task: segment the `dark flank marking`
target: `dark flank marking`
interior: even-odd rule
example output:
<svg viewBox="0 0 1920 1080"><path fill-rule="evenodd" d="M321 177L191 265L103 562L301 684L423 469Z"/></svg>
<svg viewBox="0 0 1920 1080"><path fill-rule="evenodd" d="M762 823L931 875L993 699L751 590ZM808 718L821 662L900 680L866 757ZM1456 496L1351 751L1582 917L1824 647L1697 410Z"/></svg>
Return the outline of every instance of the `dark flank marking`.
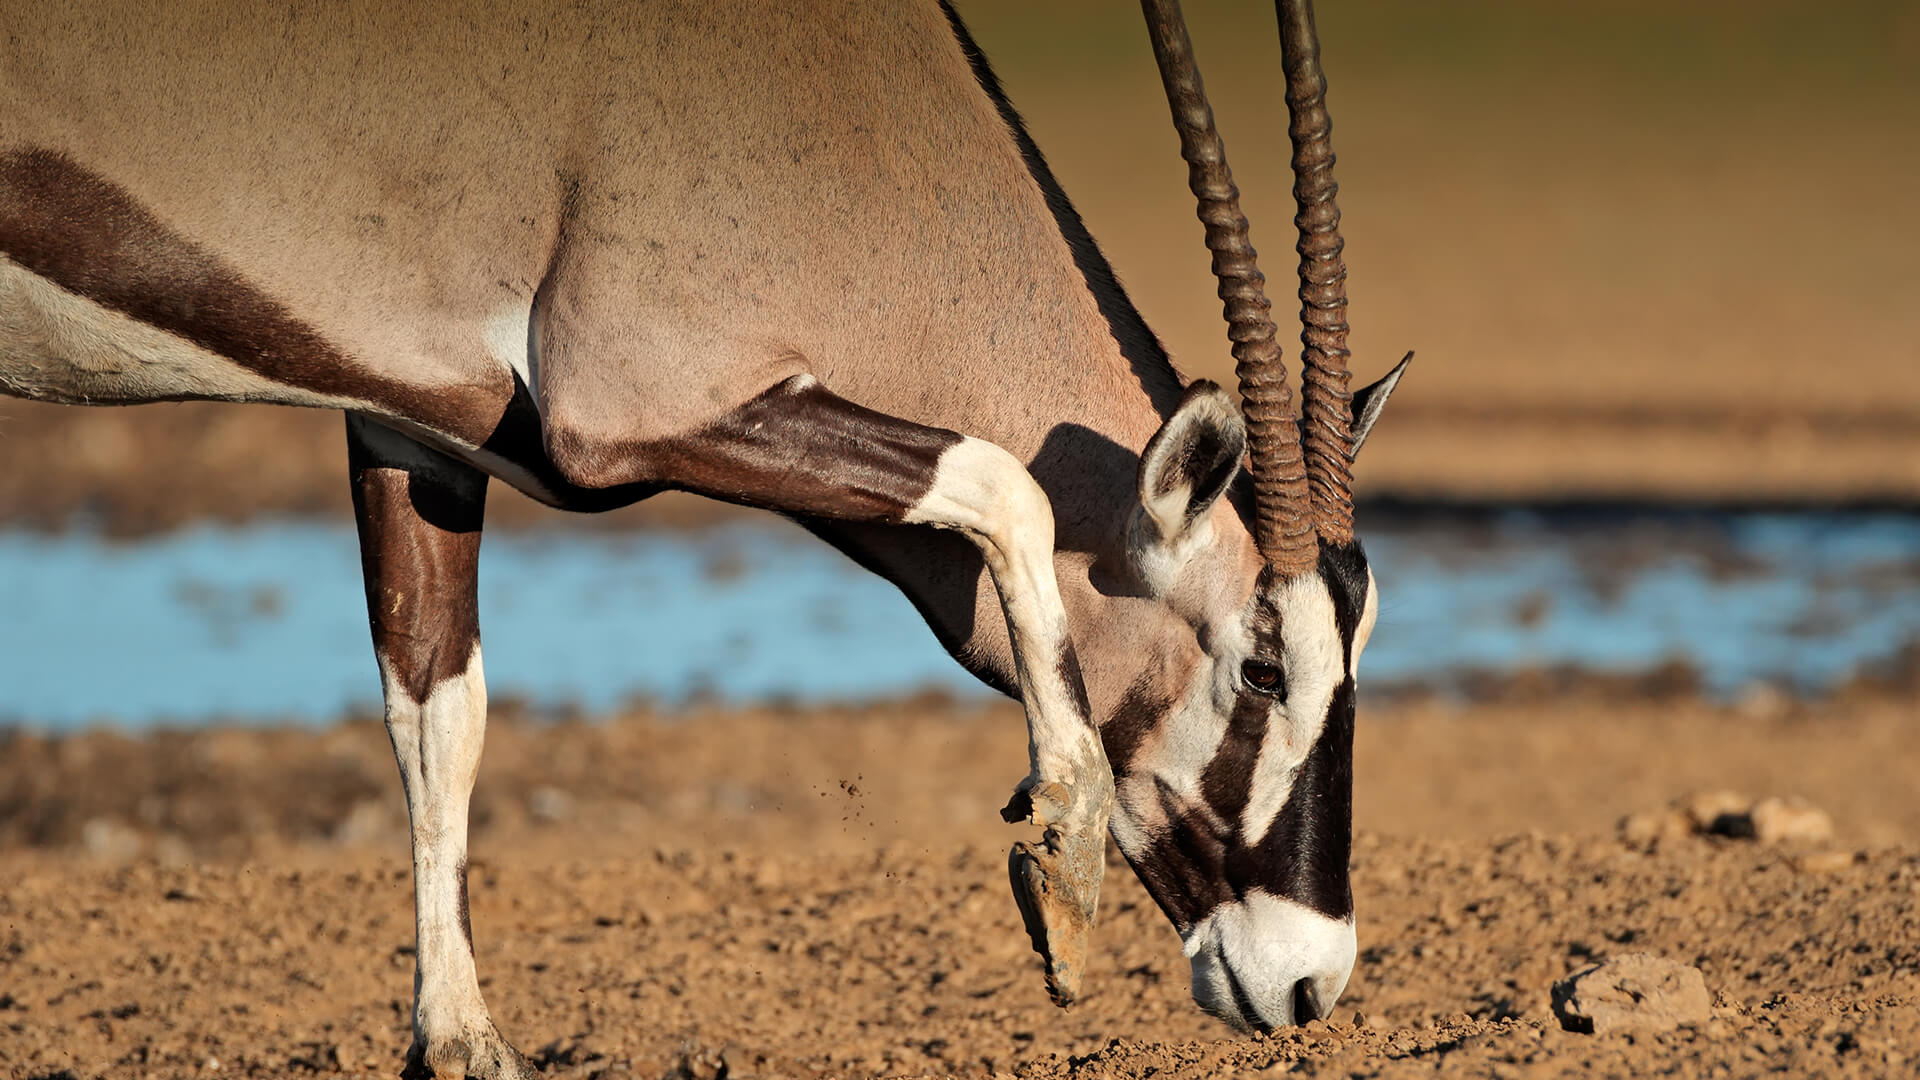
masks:
<svg viewBox="0 0 1920 1080"><path fill-rule="evenodd" d="M50 150L24 150L0 154L0 253L65 290L198 345L268 379L296 389L357 400L476 444L482 441L508 392L504 376L497 387L430 388L411 385L368 370L346 356L276 299L266 295L212 253L170 229L120 187Z"/></svg>
<svg viewBox="0 0 1920 1080"><path fill-rule="evenodd" d="M569 476L593 478L596 487L625 483L649 483L704 495L742 505L844 521L897 523L924 498L934 481L940 456L962 438L953 432L909 422L850 402L801 375L774 387L701 430L685 435L622 446L573 444L562 434L553 454Z"/></svg>
<svg viewBox="0 0 1920 1080"><path fill-rule="evenodd" d="M468 946L470 955L473 951L473 937L471 925L467 860L463 857L458 863L457 872L459 920L463 936Z"/></svg>
<svg viewBox="0 0 1920 1080"><path fill-rule="evenodd" d="M435 682L464 672L479 637L477 609L477 569L487 476L467 465L421 446L419 462L384 462L359 433L371 421L351 416L347 420L350 475L375 652L384 667L416 703L423 703Z"/></svg>
<svg viewBox="0 0 1920 1080"><path fill-rule="evenodd" d="M988 95L1019 149L1030 176L1042 191L1047 205L1071 251L1074 261L1140 385L1162 417L1170 416L1182 398L1183 382L1170 364L1163 346L1146 324L1025 127L1023 120L1008 98L986 58L949 0L941 0L941 7L981 89Z"/></svg>

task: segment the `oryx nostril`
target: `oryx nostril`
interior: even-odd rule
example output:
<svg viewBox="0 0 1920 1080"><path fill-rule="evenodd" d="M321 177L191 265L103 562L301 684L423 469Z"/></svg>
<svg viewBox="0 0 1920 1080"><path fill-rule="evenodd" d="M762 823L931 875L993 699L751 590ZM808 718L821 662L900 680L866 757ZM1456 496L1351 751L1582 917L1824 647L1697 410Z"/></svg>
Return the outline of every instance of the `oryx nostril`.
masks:
<svg viewBox="0 0 1920 1080"><path fill-rule="evenodd" d="M1293 1021L1296 1025L1317 1019L1321 1019L1323 1015L1315 998L1312 981L1306 977L1296 982L1293 988Z"/></svg>

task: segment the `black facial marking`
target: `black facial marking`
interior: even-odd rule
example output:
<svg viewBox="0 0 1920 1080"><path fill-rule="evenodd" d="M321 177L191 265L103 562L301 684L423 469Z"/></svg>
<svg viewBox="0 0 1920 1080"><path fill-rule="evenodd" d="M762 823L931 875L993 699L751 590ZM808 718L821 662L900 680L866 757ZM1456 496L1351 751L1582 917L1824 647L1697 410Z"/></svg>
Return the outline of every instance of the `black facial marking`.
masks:
<svg viewBox="0 0 1920 1080"><path fill-rule="evenodd" d="M1137 859L1128 854L1132 868L1176 928L1186 931L1217 906L1236 899L1225 873L1226 841L1200 811L1186 810L1177 794L1156 777L1156 791L1161 810L1168 822L1167 827L1153 835L1148 849Z"/></svg>
<svg viewBox="0 0 1920 1080"><path fill-rule="evenodd" d="M1353 907L1348 866L1351 846L1353 702L1353 680L1348 678L1335 690L1323 731L1296 775L1287 800L1259 844L1252 848L1237 846L1228 859L1227 872L1231 878L1241 879L1335 919L1350 917Z"/></svg>
<svg viewBox="0 0 1920 1080"><path fill-rule="evenodd" d="M1229 858L1228 875L1245 874L1268 890L1338 920L1352 916L1353 906L1349 871L1352 813L1352 753L1355 718L1355 681L1348 673L1332 694L1323 730L1295 776L1288 798L1263 839L1255 848L1240 848ZM1351 672L1354 639L1367 602L1368 573L1364 553L1357 542L1337 547L1322 545L1318 570L1329 589L1342 646L1343 672Z"/></svg>
<svg viewBox="0 0 1920 1080"><path fill-rule="evenodd" d="M1366 607L1369 585L1368 564L1359 540L1339 546L1321 545L1319 572L1328 585L1334 608L1336 622L1342 641L1346 669L1351 670L1355 637Z"/></svg>
<svg viewBox="0 0 1920 1080"><path fill-rule="evenodd" d="M1260 841L1250 844L1237 827L1250 797L1252 774L1268 733L1268 714L1275 700L1251 687L1241 688L1220 745L1202 775L1199 789L1206 808L1185 807L1166 785L1160 784L1161 809L1171 824L1135 862L1136 871L1176 927L1188 928L1215 907L1257 888L1336 919L1351 917L1353 906L1348 869L1351 849L1353 740L1355 716L1355 683L1349 674L1333 691L1322 732L1295 773L1287 800ZM1342 644L1343 671L1351 671L1354 640L1367 603L1368 577L1364 553L1358 544L1322 547L1318 572L1328 587ZM1274 599L1281 584L1268 571L1260 578L1252 615L1257 651L1268 656L1281 653L1280 613ZM1128 773L1137 739L1124 754L1109 753L1118 777ZM1213 827L1208 810L1227 823L1225 834Z"/></svg>
<svg viewBox="0 0 1920 1080"><path fill-rule="evenodd" d="M1110 765L1116 776L1124 776L1129 772L1133 757L1141 744L1172 708L1173 701L1161 690L1160 683L1149 674L1142 674L1129 687L1101 730L1104 749Z"/></svg>
<svg viewBox="0 0 1920 1080"><path fill-rule="evenodd" d="M1202 775L1201 792L1207 804L1229 822L1238 822L1250 798L1251 788L1250 780L1268 732L1268 714L1275 702L1265 694L1247 691L1238 696L1221 743Z"/></svg>

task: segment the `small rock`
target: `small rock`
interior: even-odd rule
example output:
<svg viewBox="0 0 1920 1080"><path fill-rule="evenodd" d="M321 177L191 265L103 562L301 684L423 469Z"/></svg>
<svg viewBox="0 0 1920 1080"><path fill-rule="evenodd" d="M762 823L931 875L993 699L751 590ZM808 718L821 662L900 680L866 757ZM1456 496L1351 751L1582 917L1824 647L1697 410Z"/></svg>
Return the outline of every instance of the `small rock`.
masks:
<svg viewBox="0 0 1920 1080"><path fill-rule="evenodd" d="M1769 797L1755 804L1750 813L1754 838L1765 844L1796 843L1823 843L1833 837L1833 822L1828 814L1798 798L1787 799Z"/></svg>
<svg viewBox="0 0 1920 1080"><path fill-rule="evenodd" d="M1747 684L1737 695L1734 705L1736 711L1742 716L1751 720L1772 720L1786 715L1792 707L1792 699L1778 686L1770 682L1757 680Z"/></svg>
<svg viewBox="0 0 1920 1080"><path fill-rule="evenodd" d="M1699 969L1644 953L1625 954L1576 973L1552 987L1552 1008L1565 1030L1599 1034L1616 1031L1665 1031L1684 1025L1703 1024L1711 1018L1711 999Z"/></svg>
<svg viewBox="0 0 1920 1080"><path fill-rule="evenodd" d="M177 833L168 832L156 838L153 847L153 855L160 865L170 868L180 868L192 864L194 857L193 850L187 840Z"/></svg>
<svg viewBox="0 0 1920 1080"><path fill-rule="evenodd" d="M1856 860L1853 852L1841 851L1811 852L1795 860L1795 866L1801 873L1832 873L1842 871L1853 866Z"/></svg>
<svg viewBox="0 0 1920 1080"><path fill-rule="evenodd" d="M554 823L566 820L573 813L573 797L567 792L554 786L539 786L528 793L528 813L534 820L545 823Z"/></svg>
<svg viewBox="0 0 1920 1080"><path fill-rule="evenodd" d="M334 843L344 846L356 846L376 843L386 838L396 824L385 800L368 798L357 801L334 827L331 836Z"/></svg>
<svg viewBox="0 0 1920 1080"><path fill-rule="evenodd" d="M1641 848L1649 848L1663 841L1676 839L1687 836L1692 830L1691 822L1685 813L1672 809L1636 813L1627 816L1618 823L1618 832L1622 841L1631 846Z"/></svg>
<svg viewBox="0 0 1920 1080"><path fill-rule="evenodd" d="M1735 836L1752 836L1752 829L1748 813L1752 803L1748 798L1738 793L1725 790L1698 792L1680 801L1679 807L1687 816L1694 832Z"/></svg>
<svg viewBox="0 0 1920 1080"><path fill-rule="evenodd" d="M89 854L100 859L117 862L129 861L140 856L145 848L145 837L138 831L118 820L104 817L95 817L87 821L81 828L81 842Z"/></svg>

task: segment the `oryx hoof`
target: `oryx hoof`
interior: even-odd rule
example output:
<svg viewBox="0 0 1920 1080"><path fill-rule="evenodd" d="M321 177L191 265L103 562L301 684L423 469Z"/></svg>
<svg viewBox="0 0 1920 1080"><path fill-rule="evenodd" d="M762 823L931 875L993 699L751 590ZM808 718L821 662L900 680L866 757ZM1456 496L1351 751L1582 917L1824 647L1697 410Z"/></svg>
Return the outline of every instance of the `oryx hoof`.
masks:
<svg viewBox="0 0 1920 1080"><path fill-rule="evenodd" d="M1079 998L1104 867L1104 830L1066 835L1050 828L1039 847L1022 841L1013 845L1009 857L1009 881L1034 949L1042 959L1049 996L1056 1005L1066 1007Z"/></svg>
<svg viewBox="0 0 1920 1080"><path fill-rule="evenodd" d="M540 1072L488 1022L483 1030L470 1030L457 1037L426 1042L417 1039L409 1049L406 1064L401 1074L402 1080L539 1080Z"/></svg>

